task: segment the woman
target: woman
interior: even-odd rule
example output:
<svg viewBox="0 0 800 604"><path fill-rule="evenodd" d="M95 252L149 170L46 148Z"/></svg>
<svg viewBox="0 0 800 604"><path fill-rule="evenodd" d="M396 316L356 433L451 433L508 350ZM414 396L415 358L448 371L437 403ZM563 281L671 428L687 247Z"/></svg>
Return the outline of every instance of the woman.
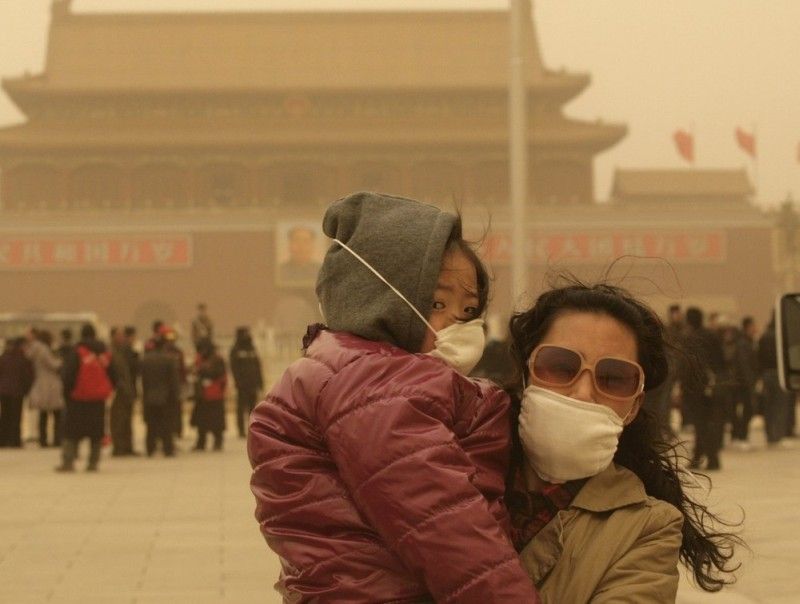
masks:
<svg viewBox="0 0 800 604"><path fill-rule="evenodd" d="M61 412L65 404L63 392L63 386L60 374L62 360L52 349L53 338L51 332L44 330L31 331L29 343L26 348L26 354L33 364L34 368L34 381L29 396L30 409L39 411L39 445L44 448L48 446L47 429L49 415L53 416L53 435L52 446L57 447L61 445Z"/></svg>
<svg viewBox="0 0 800 604"><path fill-rule="evenodd" d="M699 587L714 592L729 582L730 562L737 536L716 532L709 523L717 519L703 506L686 497L681 481L689 475L678 467L674 447L662 441L660 428L654 417L641 406L644 392L657 386L666 378L667 366L663 326L653 311L620 288L603 284L590 286L576 283L543 293L531 309L515 315L510 322L512 350L521 379L516 392L523 390L514 433L517 438L509 480L509 504L522 561L545 602L674 602L677 593L679 559L690 568Z"/></svg>

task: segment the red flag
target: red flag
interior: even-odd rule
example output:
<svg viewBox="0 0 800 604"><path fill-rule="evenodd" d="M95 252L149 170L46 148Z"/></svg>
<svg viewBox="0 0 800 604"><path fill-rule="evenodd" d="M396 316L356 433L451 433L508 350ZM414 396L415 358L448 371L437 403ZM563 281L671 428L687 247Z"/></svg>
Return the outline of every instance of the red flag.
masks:
<svg viewBox="0 0 800 604"><path fill-rule="evenodd" d="M676 130L673 135L673 139L676 146L677 150L681 157L690 163L694 163L694 142L692 134L684 130Z"/></svg>
<svg viewBox="0 0 800 604"><path fill-rule="evenodd" d="M756 158L756 143L755 134L748 133L738 126L735 131L735 138L740 148L752 157Z"/></svg>

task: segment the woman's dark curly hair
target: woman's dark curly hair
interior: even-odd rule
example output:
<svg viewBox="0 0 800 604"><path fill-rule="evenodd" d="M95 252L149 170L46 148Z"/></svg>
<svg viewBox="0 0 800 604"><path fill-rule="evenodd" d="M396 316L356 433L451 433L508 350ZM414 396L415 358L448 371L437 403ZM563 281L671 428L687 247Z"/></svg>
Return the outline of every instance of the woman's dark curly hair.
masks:
<svg viewBox="0 0 800 604"><path fill-rule="evenodd" d="M732 563L735 545L744 543L733 533L719 531L716 527L737 526L722 520L710 512L707 507L691 499L684 491L684 483L688 480L697 481L677 464L681 457L673 444L665 440L663 431L654 414L644 407L622 432L614 461L635 473L642 482L648 495L670 503L684 514L680 559L691 570L698 585L706 591L718 591L726 584L734 582L733 573L739 566ZM512 354L516 368L515 382L509 386L515 408L512 414L512 460L509 477L514 476L524 460L517 429L522 381L530 354L546 335L556 318L566 312L574 311L606 314L629 328L636 335L639 363L645 372L645 391L659 386L666 378L668 370L667 349L663 324L651 309L622 288L604 283L588 285L571 278L568 285L552 289L542 294L530 310L513 315L509 327Z"/></svg>

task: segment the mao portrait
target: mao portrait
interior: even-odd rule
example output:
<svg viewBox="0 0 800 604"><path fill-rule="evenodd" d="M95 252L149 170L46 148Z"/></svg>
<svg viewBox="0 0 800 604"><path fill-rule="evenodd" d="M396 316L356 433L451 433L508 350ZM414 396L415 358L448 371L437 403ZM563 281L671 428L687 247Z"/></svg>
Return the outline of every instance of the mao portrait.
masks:
<svg viewBox="0 0 800 604"><path fill-rule="evenodd" d="M323 235L318 225L310 222L295 222L291 223L278 223L276 231L276 286L314 288L327 243L327 238Z"/></svg>

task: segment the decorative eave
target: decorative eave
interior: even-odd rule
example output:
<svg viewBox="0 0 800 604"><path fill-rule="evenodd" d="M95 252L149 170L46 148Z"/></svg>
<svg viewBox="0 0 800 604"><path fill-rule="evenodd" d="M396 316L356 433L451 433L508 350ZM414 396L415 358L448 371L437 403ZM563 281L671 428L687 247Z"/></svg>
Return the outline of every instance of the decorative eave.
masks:
<svg viewBox="0 0 800 604"><path fill-rule="evenodd" d="M25 76L17 78L6 78L0 79L0 86L5 92L9 98L16 106L21 111L27 115L30 115L31 105L36 102L36 98L42 96L40 93L32 92L35 87L35 81L44 77L40 75L38 76Z"/></svg>
<svg viewBox="0 0 800 604"><path fill-rule="evenodd" d="M623 203L660 202L666 199L677 201L689 201L707 199L727 199L744 201L750 198L755 192L746 170L741 169L617 169L614 175L611 196L614 201Z"/></svg>
<svg viewBox="0 0 800 604"><path fill-rule="evenodd" d="M489 146L505 149L509 131L500 123L481 128L465 128L456 121L449 125L441 123L429 128L422 124L375 122L354 127L348 123L336 128L322 127L318 120L288 120L280 127L263 127L245 124L228 125L222 130L187 125L179 126L144 126L137 124L126 126L102 124L79 124L54 128L48 124L30 123L0 129L0 155L41 152L60 152L77 150L98 151L105 150L128 151L135 150L218 149L289 148L313 147L340 148L356 147L380 148L424 146L430 148L467 147L480 148ZM590 123L568 121L556 126L531 125L529 142L536 147L597 153L610 147L626 135L628 129L622 124Z"/></svg>
<svg viewBox="0 0 800 604"><path fill-rule="evenodd" d="M542 78L531 83L531 89L535 97L545 93L550 98L560 104L564 104L582 93L591 84L591 76L587 73L580 73L545 71Z"/></svg>
<svg viewBox="0 0 800 604"><path fill-rule="evenodd" d="M567 147L595 154L606 150L615 145L627 135L629 129L625 124L617 123L609 123L601 121L591 122L566 118L561 121L547 124L540 130L534 130L534 140L537 144Z"/></svg>
<svg viewBox="0 0 800 604"><path fill-rule="evenodd" d="M300 94L372 94L384 92L402 94L449 93L497 92L501 94L505 92L505 87L490 86L458 87L445 85L411 90L404 88L395 89L366 86L362 88L325 90L312 86L291 89L261 88L250 86L230 87L225 89L164 87L124 87L97 89L82 87L57 87L50 84L45 73L33 76L0 79L0 86L20 110L27 114L32 106L61 102L64 98L81 98L102 100L108 102L134 94L138 96L166 97L172 96L185 98L194 95L226 97L249 95ZM546 72L544 77L528 83L532 102L551 101L560 106L582 93L591 84L591 75L583 73Z"/></svg>

